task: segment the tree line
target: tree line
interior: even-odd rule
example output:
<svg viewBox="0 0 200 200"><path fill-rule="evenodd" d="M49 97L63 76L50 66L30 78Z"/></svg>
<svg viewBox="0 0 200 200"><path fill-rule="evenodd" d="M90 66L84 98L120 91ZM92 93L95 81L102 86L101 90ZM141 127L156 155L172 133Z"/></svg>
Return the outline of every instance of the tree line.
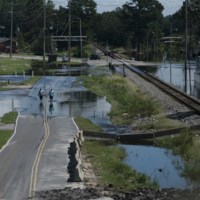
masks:
<svg viewBox="0 0 200 200"><path fill-rule="evenodd" d="M80 24L81 22L82 35L86 36L91 40L104 45L108 44L110 47L115 48L123 47L125 53L130 56L134 56L139 60L156 60L161 59L165 51L167 57L173 57L182 58L184 54L184 50L186 23L185 19L186 13L186 0L178 11L172 15L167 16L163 16L164 6L157 0L130 0L120 7L110 12L97 13L97 5L94 0L74 0L68 1L68 5L64 6L56 7L52 0L22 0L3 0L0 5L0 37L10 37L11 33L11 17L13 17L13 36L18 42L20 51L25 52L42 52L43 48L42 44L44 32L46 36L46 48L47 52L52 52L51 36L68 36L69 28L69 9L71 14L71 23L72 35L80 35ZM187 40L190 50L187 56L194 57L198 54L198 43L200 40L200 26L199 22L200 14L200 2L197 0L188 0L187 4L188 22L187 20L188 30L188 36ZM61 42L57 44L58 50L67 50L67 42ZM166 37L176 37L181 39L174 41ZM44 17L46 21L44 28Z"/></svg>

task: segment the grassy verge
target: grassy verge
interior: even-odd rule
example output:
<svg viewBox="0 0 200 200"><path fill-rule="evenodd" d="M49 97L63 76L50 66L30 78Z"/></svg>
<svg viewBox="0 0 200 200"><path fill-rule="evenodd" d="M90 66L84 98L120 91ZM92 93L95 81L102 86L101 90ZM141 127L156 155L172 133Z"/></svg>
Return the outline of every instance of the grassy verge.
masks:
<svg viewBox="0 0 200 200"><path fill-rule="evenodd" d="M185 168L182 175L188 177L192 180L196 181L200 181L200 156L199 158L200 152L200 140L199 136L197 136L189 129L185 129L187 130L182 131L180 135L172 138L173 137L168 137L156 140L156 144L163 147L172 149L175 154L177 154L181 155L184 160L185 164ZM200 130L199 132L196 134L200 134Z"/></svg>
<svg viewBox="0 0 200 200"><path fill-rule="evenodd" d="M8 130L0 130L0 150L4 144L5 145L8 140L11 136L13 132L14 131Z"/></svg>
<svg viewBox="0 0 200 200"><path fill-rule="evenodd" d="M15 74L15 72L19 74L23 74L23 72L29 69L30 69L31 65L31 60L25 59L6 58L0 58L0 74Z"/></svg>
<svg viewBox="0 0 200 200"><path fill-rule="evenodd" d="M76 116L75 121L78 125L79 127L79 129L84 130L96 132L101 132L101 127L98 126L94 124L89 120L82 117L77 117Z"/></svg>
<svg viewBox="0 0 200 200"><path fill-rule="evenodd" d="M0 130L0 148L1 150L2 146L6 144L6 143L9 139L13 133L13 131L11 130ZM11 113L7 113L1 118L1 122L5 124L14 123L15 123L17 116L18 113L16 112L9 112Z"/></svg>
<svg viewBox="0 0 200 200"><path fill-rule="evenodd" d="M137 188L155 188L157 187L155 183L151 183L148 178L144 175L133 170L130 167L123 163L123 158L125 157L125 153L123 149L112 145L106 145L106 144L99 141L85 141L83 147L83 152L85 152L90 158L90 160L92 164L96 174L99 178L99 183L102 185L106 186L111 185L115 188L122 191L130 191Z"/></svg>
<svg viewBox="0 0 200 200"><path fill-rule="evenodd" d="M6 113L1 119L1 122L5 124L14 123L15 123L18 113L16 112L8 112L10 113Z"/></svg>
<svg viewBox="0 0 200 200"><path fill-rule="evenodd" d="M109 144L104 142L96 141L88 141L86 140L83 144L83 150L84 154L88 155L95 171L96 175L100 177L98 182L103 185L111 185L115 188L124 191L128 191L137 188L142 188L149 187L153 188L157 187L156 184L150 182L148 178L145 175L138 173L130 168L130 167L123 163L123 159L124 159L126 155L124 149L118 147L113 143ZM85 130L96 131L100 131L100 127L95 125L89 120L85 119L81 117L77 117L75 120L78 125L80 129Z"/></svg>
<svg viewBox="0 0 200 200"><path fill-rule="evenodd" d="M160 110L160 106L150 97L140 92L136 86L130 81L119 76L105 76L97 77L93 76L91 77L87 77L84 81L84 85L94 92L99 95L106 96L108 100L112 105L112 109L110 113L112 118L112 122L116 124L130 124L136 116L144 117L153 115L158 114Z"/></svg>
<svg viewBox="0 0 200 200"><path fill-rule="evenodd" d="M110 114L112 121L112 123L117 124L130 124L134 123L135 127L140 130L147 130L151 129L160 130L182 127L186 126L183 123L177 120L172 120L162 115L162 110L161 105L152 98L138 90L138 87L131 81L120 76L115 75L113 76L93 76L84 78L84 86L88 88L95 93L102 96L106 96L108 101L112 104L112 108ZM141 118L143 120L137 120Z"/></svg>

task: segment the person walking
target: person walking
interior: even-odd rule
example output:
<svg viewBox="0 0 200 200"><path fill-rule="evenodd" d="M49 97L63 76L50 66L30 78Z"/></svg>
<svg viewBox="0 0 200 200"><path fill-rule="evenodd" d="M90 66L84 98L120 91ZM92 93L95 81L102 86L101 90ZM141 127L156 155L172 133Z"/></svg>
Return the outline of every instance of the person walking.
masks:
<svg viewBox="0 0 200 200"><path fill-rule="evenodd" d="M42 101L44 95L44 91L41 87L38 93L39 99Z"/></svg>
<svg viewBox="0 0 200 200"><path fill-rule="evenodd" d="M49 92L49 97L51 103L53 101L54 93L53 89L52 88Z"/></svg>

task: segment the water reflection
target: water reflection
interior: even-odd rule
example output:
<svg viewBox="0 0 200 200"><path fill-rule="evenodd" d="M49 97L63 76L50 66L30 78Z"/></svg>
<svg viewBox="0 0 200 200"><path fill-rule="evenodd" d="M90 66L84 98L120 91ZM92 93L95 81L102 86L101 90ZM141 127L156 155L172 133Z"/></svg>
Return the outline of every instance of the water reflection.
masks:
<svg viewBox="0 0 200 200"><path fill-rule="evenodd" d="M173 84L173 85L183 91L185 90L185 67L184 63L179 63L173 62L175 63L170 63L169 61L165 61L161 63L156 67L138 67L142 70L148 73L152 73L153 74L165 82ZM196 70L196 62L192 61L190 61L188 65L187 74L187 93L194 96L198 98L200 98L200 84L199 80L200 75L199 74Z"/></svg>
<svg viewBox="0 0 200 200"><path fill-rule="evenodd" d="M54 107L52 101L49 105L49 111L50 115L52 115L54 110Z"/></svg>
<svg viewBox="0 0 200 200"><path fill-rule="evenodd" d="M130 166L134 169L149 176L151 180L157 182L161 188L175 188L184 189L192 187L193 184L188 180L181 176L182 171L183 172L184 168L184 164L182 159L178 156L173 154L171 150L167 150L167 149L150 146L132 145L119 145L122 146L126 151L127 155L124 161Z"/></svg>
<svg viewBox="0 0 200 200"><path fill-rule="evenodd" d="M43 102L40 102L39 104L39 108L40 114L43 114L44 109L44 105Z"/></svg>

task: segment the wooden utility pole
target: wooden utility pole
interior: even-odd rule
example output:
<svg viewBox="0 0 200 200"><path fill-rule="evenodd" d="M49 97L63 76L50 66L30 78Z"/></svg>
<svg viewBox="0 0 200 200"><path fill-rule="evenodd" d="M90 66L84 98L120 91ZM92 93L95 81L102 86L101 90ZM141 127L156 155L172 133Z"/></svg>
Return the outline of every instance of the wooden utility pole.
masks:
<svg viewBox="0 0 200 200"><path fill-rule="evenodd" d="M43 13L44 11L43 22L43 30L44 28L43 33L43 75L45 75L45 61L46 47L46 0L44 0L43 5L44 3L43 7L44 5L44 9Z"/></svg>
<svg viewBox="0 0 200 200"><path fill-rule="evenodd" d="M13 44L13 0L11 0L11 26L10 30L11 28L10 33L10 58L12 58Z"/></svg>
<svg viewBox="0 0 200 200"><path fill-rule="evenodd" d="M70 63L71 59L71 0L69 0L68 4L69 10L69 29L68 36L69 34L68 47L68 60Z"/></svg>
<svg viewBox="0 0 200 200"><path fill-rule="evenodd" d="M185 0L185 71L184 69L185 73L185 93L187 93L187 63L188 47L188 0Z"/></svg>

